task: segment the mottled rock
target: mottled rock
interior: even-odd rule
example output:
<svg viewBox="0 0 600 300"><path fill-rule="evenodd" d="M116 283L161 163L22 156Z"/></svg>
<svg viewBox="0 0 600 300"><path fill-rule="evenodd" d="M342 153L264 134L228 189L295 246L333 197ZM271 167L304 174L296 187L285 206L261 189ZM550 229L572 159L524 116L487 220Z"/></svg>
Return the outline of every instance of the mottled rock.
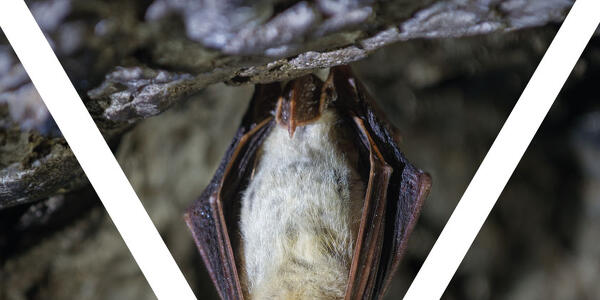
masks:
<svg viewBox="0 0 600 300"><path fill-rule="evenodd" d="M0 211L0 254L3 259L0 263L0 298L12 300L59 299L156 299L140 270L108 216L90 187L60 196L55 196L31 206L19 206Z"/></svg>
<svg viewBox="0 0 600 300"><path fill-rule="evenodd" d="M196 86L197 84L189 74L178 74L138 67L130 68L119 68L114 72L108 75L105 82L100 86L88 92L91 99L101 99L105 96L111 100L107 103L99 101L104 109L103 117L108 120L117 123L134 123L141 119L156 115L162 112L172 105L176 101L186 96L192 91L197 90ZM125 89L116 91L115 86L119 86Z"/></svg>
<svg viewBox="0 0 600 300"><path fill-rule="evenodd" d="M378 49L397 42L420 38L445 38L514 30L559 21L573 2L564 0L502 1L481 0L468 2L460 1L342 1L260 1L214 0L194 1L156 0L152 2L135 1L40 0L27 3L97 124L107 138L116 137L142 119L160 114L176 103L214 83L244 84L285 80L331 66L349 63L363 59ZM12 122L18 124L26 136L33 130L44 136L57 134L57 130L22 68L7 47L3 46L0 51L0 106L7 106ZM68 187L71 174L81 174L72 157L64 154L64 162L56 161L65 168L53 170L61 180L34 189L41 192L16 200L15 195L26 193L25 186L37 185L33 182L4 184L2 192L6 196L0 200L0 207L43 198ZM22 161L10 161L19 169L40 179L39 169L28 169ZM18 174L7 169L3 173ZM41 160L42 165L51 161Z"/></svg>
<svg viewBox="0 0 600 300"><path fill-rule="evenodd" d="M75 158L71 152L65 140L61 137L56 126L33 85L29 80L25 72L7 47L0 47L0 209L36 200L80 186L87 181Z"/></svg>

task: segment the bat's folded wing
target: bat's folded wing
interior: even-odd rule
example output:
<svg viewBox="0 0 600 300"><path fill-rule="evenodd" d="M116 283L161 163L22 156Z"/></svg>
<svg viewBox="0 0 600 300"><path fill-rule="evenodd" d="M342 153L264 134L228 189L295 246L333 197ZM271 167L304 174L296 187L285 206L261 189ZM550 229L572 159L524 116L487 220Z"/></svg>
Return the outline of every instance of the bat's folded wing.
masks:
<svg viewBox="0 0 600 300"><path fill-rule="evenodd" d="M188 209L185 215L185 220L192 232L195 241L210 276L219 294L221 299L232 300L243 299L243 295L233 249L237 249L238 221L240 206L240 198L248 179L251 175L257 150L274 123L268 109L262 106L271 107L280 93L279 84L272 85L258 85L250 105L252 109L247 112L235 137L228 149L209 185L202 194Z"/></svg>
<svg viewBox="0 0 600 300"><path fill-rule="evenodd" d="M397 268L407 243L408 238L416 222L423 202L429 191L431 180L429 175L411 164L402 154L398 146L399 140L373 100L347 66L333 67L324 88L324 92L337 96L336 106L353 126L356 134L360 137L360 159L363 163L368 184L363 207L363 212L350 273L350 278L345 299L378 299L383 296Z"/></svg>

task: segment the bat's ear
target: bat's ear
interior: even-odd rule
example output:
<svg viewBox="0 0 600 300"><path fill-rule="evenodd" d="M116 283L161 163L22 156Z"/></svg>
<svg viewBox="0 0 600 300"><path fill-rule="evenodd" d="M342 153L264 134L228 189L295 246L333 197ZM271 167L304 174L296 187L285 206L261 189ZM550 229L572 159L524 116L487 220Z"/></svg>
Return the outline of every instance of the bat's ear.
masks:
<svg viewBox="0 0 600 300"><path fill-rule="evenodd" d="M351 69L348 65L338 65L340 66L335 66L330 68L330 74L333 73L337 75L338 76L348 78L354 78L354 75Z"/></svg>
<svg viewBox="0 0 600 300"><path fill-rule="evenodd" d="M330 67L330 72L327 80L326 81L324 91L328 89L332 89L335 96L333 100L340 99L345 99L342 101L347 101L354 100L354 102L358 102L359 93L358 88L358 83L356 78L351 69L348 65L341 65L341 66Z"/></svg>
<svg viewBox="0 0 600 300"><path fill-rule="evenodd" d="M323 83L319 78L311 74L296 79L288 83L285 88L282 95L278 101L275 115L277 123L287 129L291 139L297 126L303 126L312 123L319 119L325 107L325 103L321 95Z"/></svg>
<svg viewBox="0 0 600 300"><path fill-rule="evenodd" d="M341 66L337 66L329 68L329 76L325 82L322 94L327 96L330 102L337 101L339 106L351 110L361 103L361 89L360 84L352 72L349 66L345 65Z"/></svg>
<svg viewBox="0 0 600 300"><path fill-rule="evenodd" d="M364 116L369 115L369 111L374 112L374 118L384 122L379 122L386 128L394 142L399 146L402 142L402 134L395 126L391 126L392 122L387 118L385 113L379 106L376 101L372 98L363 84L358 79L348 65L330 67L330 73L323 90L335 96L336 99L343 99L340 105L345 107L350 110L359 110L363 112L358 114Z"/></svg>

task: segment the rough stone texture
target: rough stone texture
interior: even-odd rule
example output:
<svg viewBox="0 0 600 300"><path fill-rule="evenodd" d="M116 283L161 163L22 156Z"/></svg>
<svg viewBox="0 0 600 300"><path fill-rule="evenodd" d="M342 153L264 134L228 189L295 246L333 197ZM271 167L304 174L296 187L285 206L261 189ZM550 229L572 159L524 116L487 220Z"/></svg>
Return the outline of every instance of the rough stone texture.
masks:
<svg viewBox="0 0 600 300"><path fill-rule="evenodd" d="M30 202L53 193L59 193L81 186L87 182L84 174L63 138L46 138L35 133L25 134L14 127L0 133L0 143L4 144L0 149L0 163L3 167L0 171L0 199L2 199L2 208Z"/></svg>
<svg viewBox="0 0 600 300"><path fill-rule="evenodd" d="M47 200L28 207L24 206L11 207L0 212L0 257L7 258L0 262L0 299L20 300L43 299L155 299L154 294L144 279L139 269L91 188L87 188L79 191L52 197Z"/></svg>
<svg viewBox="0 0 600 300"><path fill-rule="evenodd" d="M86 182L85 176L68 147L66 141L60 137L57 129L42 101L21 65L11 55L7 46L1 46L0 52L0 209L24 203L79 186Z"/></svg>
<svg viewBox="0 0 600 300"><path fill-rule="evenodd" d="M116 138L139 120L162 113L172 105L212 84L224 81L233 84L264 82L289 79L320 69L363 59L376 50L397 42L423 38L442 38L486 34L497 31L508 31L560 21L573 2L565 0L506 1L492 0L462 1L374 1L354 0L341 2L329 0L308 1L176 0L135 1L57 0L31 0L28 4L95 120L107 138ZM20 127L25 141L33 128L43 135L58 133L30 82L7 46L0 46L0 106L8 107L12 120ZM27 179L40 178L45 167L32 168L16 157L1 165L1 175L11 182L22 180L22 184L0 185L0 209L18 203L35 201L63 190L79 186L70 184L72 173L82 174L72 163L72 156L51 152L51 156L64 158L64 168L55 170L56 182L32 188L38 192L22 196L27 191L22 187L44 183ZM17 177L22 173L29 173L34 177ZM9 165L18 171L8 171Z"/></svg>

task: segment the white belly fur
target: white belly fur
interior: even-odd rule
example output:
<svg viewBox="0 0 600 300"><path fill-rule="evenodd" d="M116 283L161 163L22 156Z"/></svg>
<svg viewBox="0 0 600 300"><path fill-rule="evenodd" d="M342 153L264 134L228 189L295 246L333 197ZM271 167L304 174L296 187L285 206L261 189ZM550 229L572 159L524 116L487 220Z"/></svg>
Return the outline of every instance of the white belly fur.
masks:
<svg viewBox="0 0 600 300"><path fill-rule="evenodd" d="M291 140L286 129L276 125L265 141L258 153L258 162L254 176L243 196L240 225L242 242L241 247L242 268L240 272L247 296L253 299L330 299L343 298L348 278L356 232L359 224L364 194L364 185L350 162L356 158L341 149L339 143L345 130L332 111L326 111L317 122L297 129Z"/></svg>

